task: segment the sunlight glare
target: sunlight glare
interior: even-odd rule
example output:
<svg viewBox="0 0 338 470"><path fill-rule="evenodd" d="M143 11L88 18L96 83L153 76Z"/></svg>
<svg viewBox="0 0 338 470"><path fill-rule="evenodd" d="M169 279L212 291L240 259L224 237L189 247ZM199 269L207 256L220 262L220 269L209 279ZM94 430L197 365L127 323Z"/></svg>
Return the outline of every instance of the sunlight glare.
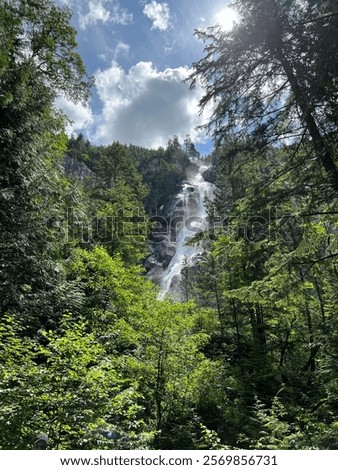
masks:
<svg viewBox="0 0 338 470"><path fill-rule="evenodd" d="M215 18L216 23L225 31L229 31L234 28L234 24L239 17L237 13L232 9L228 7L226 7L216 13Z"/></svg>

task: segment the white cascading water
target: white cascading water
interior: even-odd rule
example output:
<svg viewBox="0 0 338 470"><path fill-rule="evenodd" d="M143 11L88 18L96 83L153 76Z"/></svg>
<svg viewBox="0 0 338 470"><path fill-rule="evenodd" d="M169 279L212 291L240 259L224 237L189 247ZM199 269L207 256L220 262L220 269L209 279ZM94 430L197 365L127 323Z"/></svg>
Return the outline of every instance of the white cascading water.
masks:
<svg viewBox="0 0 338 470"><path fill-rule="evenodd" d="M214 188L213 184L204 180L202 174L208 167L204 166L200 166L199 171L190 178L183 186L182 190L177 197L176 207L172 214L180 213L179 217L175 216L173 222L175 237L175 253L169 264L162 274L160 282L161 292L160 290L159 299L163 300L168 293L178 294L181 275L182 268L193 266L202 252L201 248L198 244L186 245L195 235L207 229L208 223L208 218L205 203L212 198ZM172 237L172 229L167 236Z"/></svg>

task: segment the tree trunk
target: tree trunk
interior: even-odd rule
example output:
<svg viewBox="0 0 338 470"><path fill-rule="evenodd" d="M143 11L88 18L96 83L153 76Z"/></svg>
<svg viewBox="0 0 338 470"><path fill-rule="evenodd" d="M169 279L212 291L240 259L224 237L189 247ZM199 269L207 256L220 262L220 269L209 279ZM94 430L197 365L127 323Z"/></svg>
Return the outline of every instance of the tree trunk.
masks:
<svg viewBox="0 0 338 470"><path fill-rule="evenodd" d="M276 35L274 43L271 47L272 51L281 64L283 68L295 98L303 120L312 139L314 148L318 159L327 173L329 177L332 188L338 193L338 170L334 160L333 152L330 146L328 146L320 132L314 117L313 115L313 111L309 105L308 99L304 94L298 82L296 74L287 59L287 51L284 50L281 34L281 28L276 27Z"/></svg>

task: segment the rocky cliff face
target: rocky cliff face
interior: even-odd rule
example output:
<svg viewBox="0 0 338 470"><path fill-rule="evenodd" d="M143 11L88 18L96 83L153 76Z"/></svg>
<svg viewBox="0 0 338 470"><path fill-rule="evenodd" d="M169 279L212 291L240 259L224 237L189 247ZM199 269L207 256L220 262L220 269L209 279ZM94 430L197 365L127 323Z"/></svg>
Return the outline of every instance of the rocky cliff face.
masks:
<svg viewBox="0 0 338 470"><path fill-rule="evenodd" d="M215 184L216 180L216 167L212 166L211 166L202 172L202 176L205 181L210 183Z"/></svg>
<svg viewBox="0 0 338 470"><path fill-rule="evenodd" d="M85 164L85 163L79 161L73 158L68 155L66 155L63 163L63 167L65 172L67 176L75 177L83 181L85 178L94 176L94 174Z"/></svg>
<svg viewBox="0 0 338 470"><path fill-rule="evenodd" d="M156 224L155 228L152 233L149 240L152 254L147 258L144 264L148 274L154 281L159 284L162 275L164 271L168 266L176 251L175 240L175 233L174 224L178 219L179 213L176 211L177 195L175 195L172 200L167 203L162 209L160 213L151 217L151 221Z"/></svg>

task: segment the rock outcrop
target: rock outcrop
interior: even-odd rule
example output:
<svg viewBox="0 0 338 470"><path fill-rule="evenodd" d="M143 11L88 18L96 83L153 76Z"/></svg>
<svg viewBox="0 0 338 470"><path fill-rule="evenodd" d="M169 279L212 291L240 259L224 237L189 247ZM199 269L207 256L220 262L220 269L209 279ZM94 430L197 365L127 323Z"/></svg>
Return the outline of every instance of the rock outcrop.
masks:
<svg viewBox="0 0 338 470"><path fill-rule="evenodd" d="M216 171L216 167L212 166L203 171L202 176L205 181L214 184L216 181L216 176L217 178Z"/></svg>
<svg viewBox="0 0 338 470"><path fill-rule="evenodd" d="M86 164L73 158L68 155L66 155L63 163L63 167L66 175L74 177L80 179L82 182L85 178L94 176L94 174L86 165Z"/></svg>

